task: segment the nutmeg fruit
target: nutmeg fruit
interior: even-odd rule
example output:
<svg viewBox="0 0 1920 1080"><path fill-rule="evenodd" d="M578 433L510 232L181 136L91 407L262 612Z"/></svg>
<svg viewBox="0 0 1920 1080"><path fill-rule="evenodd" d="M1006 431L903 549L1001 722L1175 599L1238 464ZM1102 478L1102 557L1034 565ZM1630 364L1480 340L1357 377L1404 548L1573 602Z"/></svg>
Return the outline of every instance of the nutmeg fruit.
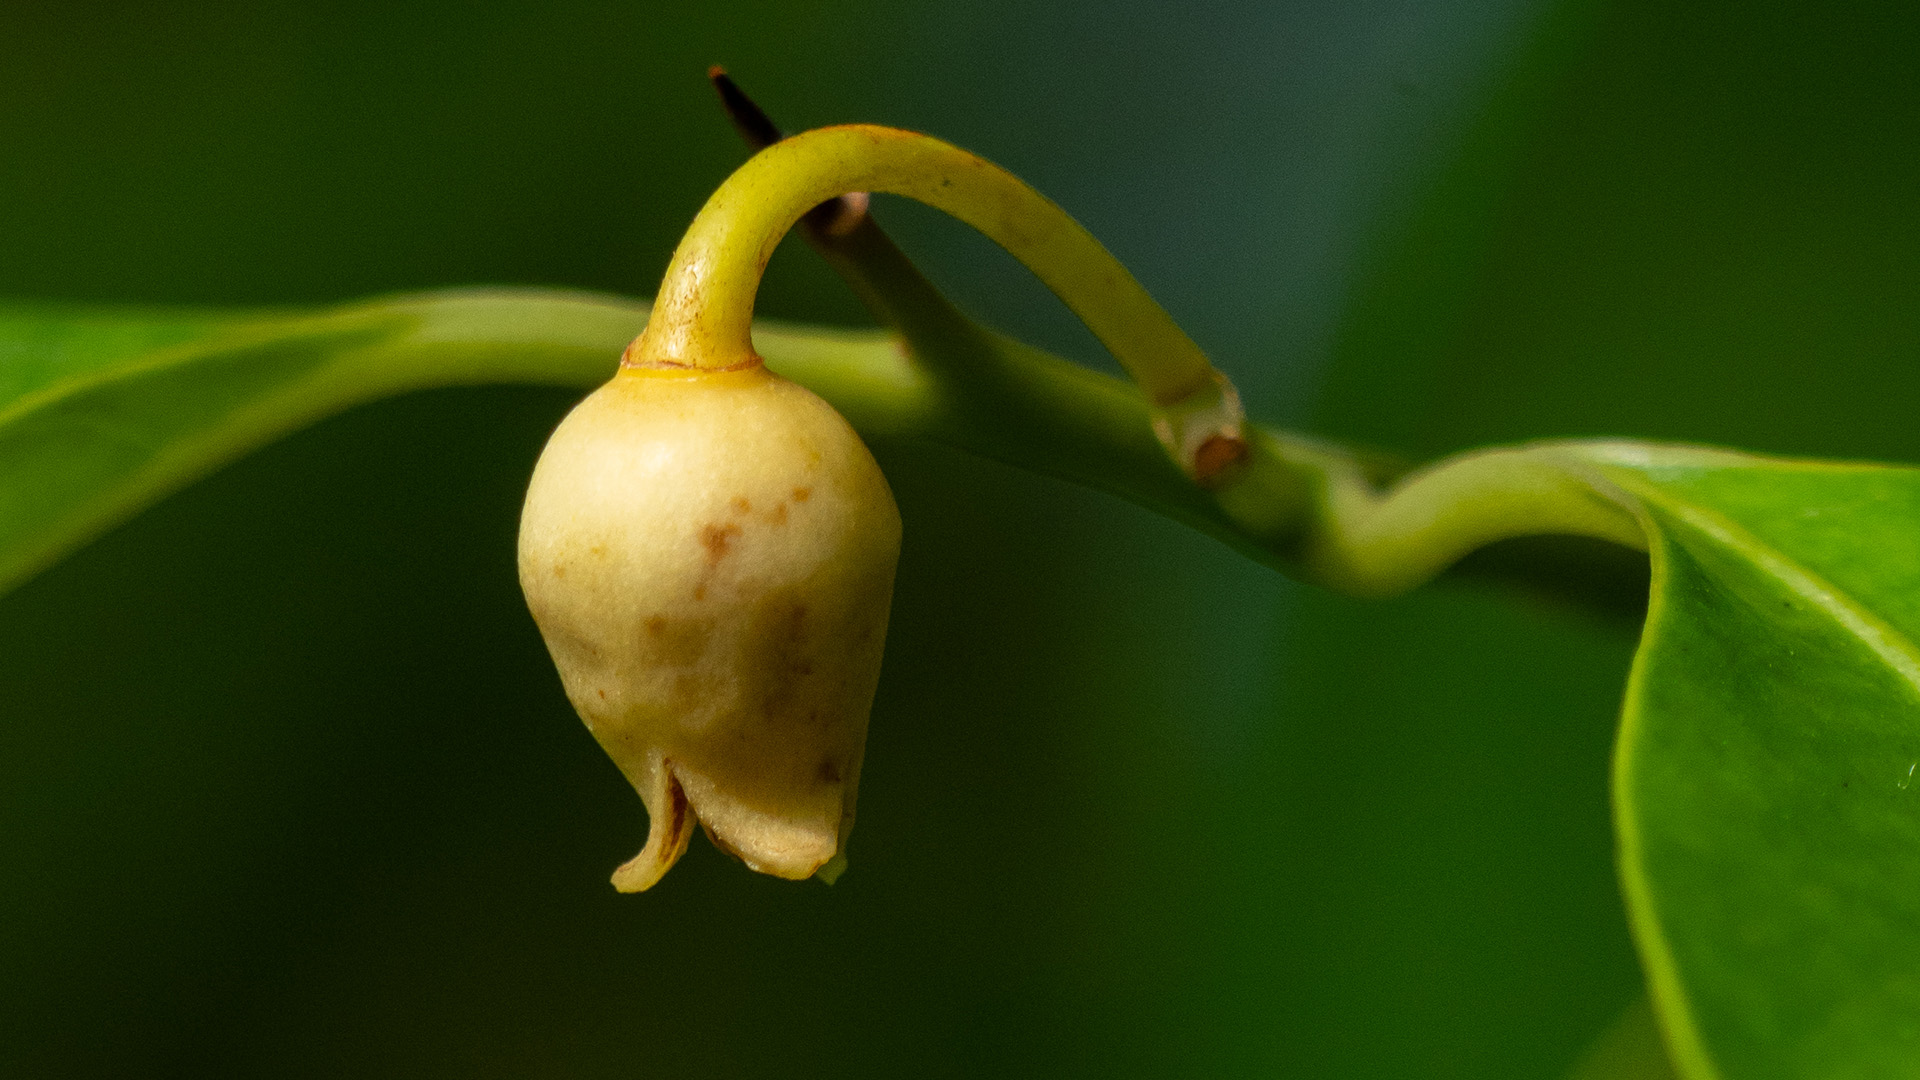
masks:
<svg viewBox="0 0 1920 1080"><path fill-rule="evenodd" d="M878 465L844 418L811 392L766 370L757 360L740 368L628 367L578 405L554 432L533 474L521 522L518 575L574 708L644 801L651 819L646 847L612 876L621 892L642 891L656 882L684 851L694 822L754 870L793 879L837 873L851 826L868 719L879 670L901 533L898 510Z"/></svg>

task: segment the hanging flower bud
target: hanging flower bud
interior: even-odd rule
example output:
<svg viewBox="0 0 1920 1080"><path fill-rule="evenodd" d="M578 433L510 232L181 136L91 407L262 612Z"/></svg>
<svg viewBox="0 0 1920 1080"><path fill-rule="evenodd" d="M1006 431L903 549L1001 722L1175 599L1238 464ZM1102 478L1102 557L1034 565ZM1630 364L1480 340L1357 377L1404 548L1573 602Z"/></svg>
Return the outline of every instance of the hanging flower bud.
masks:
<svg viewBox="0 0 1920 1080"><path fill-rule="evenodd" d="M648 889L680 857L696 819L716 844L759 872L795 879L837 873L852 820L868 716L879 670L901 529L898 512L880 469L846 421L811 392L769 372L755 360L739 369L629 366L579 405L554 432L533 475L522 518L518 568L525 593L575 709L645 802L652 821L646 847L612 876L621 892Z"/></svg>
<svg viewBox="0 0 1920 1080"><path fill-rule="evenodd" d="M694 822L753 869L790 878L837 874L852 818L867 719L878 671L900 534L899 515L879 469L844 419L808 391L768 373L752 350L753 300L778 240L813 207L851 192L885 191L917 198L976 226L1032 268L1110 348L1158 408L1163 440L1196 481L1225 489L1246 456L1236 396L1200 350L1103 247L1062 210L1004 170L948 144L914 133L855 124L781 139L758 153L711 195L674 252L643 332L627 349L619 375L577 407L552 436L529 487L520 540L521 583L575 708L645 801L653 821L645 849L613 875L623 892L649 888L683 852ZM921 284L906 291L940 323L955 316ZM897 275L905 263L874 233L865 247ZM856 214L848 230L872 227Z"/></svg>

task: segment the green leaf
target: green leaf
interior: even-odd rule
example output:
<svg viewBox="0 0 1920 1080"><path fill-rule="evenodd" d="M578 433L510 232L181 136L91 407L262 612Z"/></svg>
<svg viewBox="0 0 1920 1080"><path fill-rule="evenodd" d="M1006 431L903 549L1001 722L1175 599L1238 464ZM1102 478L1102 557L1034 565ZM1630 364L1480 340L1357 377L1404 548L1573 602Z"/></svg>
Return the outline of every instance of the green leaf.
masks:
<svg viewBox="0 0 1920 1080"><path fill-rule="evenodd" d="M613 356L644 319L644 308L585 296L487 292L398 298L319 312L181 312L33 307L0 308L0 591L10 587L103 530L205 473L281 435L362 402L426 386L502 381L591 384L611 369Z"/></svg>
<svg viewBox="0 0 1920 1080"><path fill-rule="evenodd" d="M1626 697L1616 757L1615 795L1622 873L1638 941L1674 1055L1690 1077L1864 1077L1911 1075L1920 1045L1920 737L1920 469L1799 462L1704 451L1618 447L1592 453L1606 477L1639 503L1650 535L1655 593Z"/></svg>
<svg viewBox="0 0 1920 1080"><path fill-rule="evenodd" d="M1308 573L1347 592L1386 593L1405 590L1478 545L1531 533L1564 532L1645 545L1653 564L1648 615L1628 686L1615 757L1615 824L1624 893L1656 1012L1681 1075L1697 1078L1909 1076L1920 1057L1920 631L1920 468L1787 460L1703 448L1628 442L1566 442L1466 453L1415 473L1382 495L1348 463L1323 458L1319 500L1302 547Z"/></svg>

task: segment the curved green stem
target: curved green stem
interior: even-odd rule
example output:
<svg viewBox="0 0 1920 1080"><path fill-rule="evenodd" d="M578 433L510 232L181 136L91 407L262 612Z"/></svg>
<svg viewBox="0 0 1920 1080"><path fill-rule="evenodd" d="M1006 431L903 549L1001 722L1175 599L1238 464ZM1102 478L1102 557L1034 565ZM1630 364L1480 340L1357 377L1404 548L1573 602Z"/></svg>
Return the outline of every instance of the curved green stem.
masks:
<svg viewBox="0 0 1920 1080"><path fill-rule="evenodd" d="M1453 457L1401 479L1387 493L1376 492L1350 457L1278 448L1279 457L1317 471L1321 479L1317 503L1302 534L1299 557L1307 576L1329 587L1357 595L1392 595L1415 587L1474 550L1497 541L1535 535L1586 536L1645 551L1647 541L1632 500L1619 493L1586 459L1589 444L1568 442L1478 451Z"/></svg>
<svg viewBox="0 0 1920 1080"><path fill-rule="evenodd" d="M1536 448L1479 454L1424 471L1389 493L1377 492L1360 462L1341 449L1245 425L1230 384L1115 258L1062 209L1004 170L964 150L920 134L857 124L808 132L768 145L733 174L707 202L676 251L645 330L622 358L630 366L729 368L756 362L750 317L760 278L775 246L810 209L847 192L880 191L916 198L971 224L1019 258L1080 317L1132 375L1147 399L1148 425L1110 399L1112 383L980 328L931 287L867 215L851 215L807 233L881 317L906 336L937 407L915 411L917 427L993 457L1075 478L1171 511L1330 587L1375 596L1410 589L1487 542L1542 533L1572 533L1643 548L1639 526L1623 507L1602 495L1568 456ZM1141 452L1147 425L1186 474L1163 475ZM826 372L793 373L840 404L849 403ZM896 428L898 419L852 416L863 429ZM1225 443L1228 461L1206 462Z"/></svg>
<svg viewBox="0 0 1920 1080"><path fill-rule="evenodd" d="M944 439L994 457L1088 483L1179 516L1297 574L1352 594L1379 595L1405 591L1490 542L1540 534L1588 536L1644 550L1640 526L1622 504L1596 493L1595 476L1571 454L1541 447L1479 453L1422 471L1388 493L1375 490L1376 471L1346 448L1240 423L1236 401L1229 406L1244 458L1204 494L1185 477L1164 474L1144 446L1138 409L1113 398L1119 385L984 329L952 305L866 214L840 214L831 225L809 217L807 237L880 318L902 334L912 348L912 369L927 380L940 407L918 414L923 431L951 426ZM1208 373L1208 385L1226 387L1190 340L1087 232L1023 182L972 155L927 137L880 128L848 127L809 132L766 146L711 199L678 251L642 344L677 334L686 348L698 333L739 335L770 246L810 208L855 184L918 196L977 225L1023 259L1090 323L1114 351L1145 386L1159 356L1173 355ZM1177 449L1170 412L1209 406L1200 394L1149 414L1160 440L1194 476L1190 458ZM1175 344L1170 354L1142 351L1154 338L1125 332L1142 325ZM793 373L835 400L821 372ZM1034 241L1041 225L1065 237L1049 246ZM677 294L678 315L662 315L665 302ZM862 429L892 428L854 415ZM1203 417L1184 432L1208 430ZM1025 217L1033 227L1009 229Z"/></svg>
<svg viewBox="0 0 1920 1080"><path fill-rule="evenodd" d="M1098 241L1059 207L1007 171L975 155L929 136L871 125L851 125L811 131L776 143L745 163L710 198L679 245L663 281L649 324L629 355L632 363L701 367L730 367L753 355L750 334L754 294L773 249L805 212L826 200L849 192L878 191L910 197L955 216L990 237L1026 265L1081 318L1157 405L1186 401L1218 376L1202 351Z"/></svg>
<svg viewBox="0 0 1920 1080"><path fill-rule="evenodd" d="M1513 536L1562 531L1640 545L1633 517L1535 450L1477 455L1421 474L1387 497L1376 493L1353 458L1302 439L1244 428L1236 395L1195 344L1108 251L1061 208L1000 167L930 136L859 125L819 129L773 143L736 171L709 199L677 249L648 322L622 359L629 366L729 368L755 362L751 308L774 246L810 209L845 192L880 191L919 199L974 226L1022 261L1081 318L1130 373L1148 400L1151 428L1185 473L1212 487L1212 498L1190 493L1238 532L1328 586L1360 594L1396 593L1425 580L1477 546ZM968 433L955 441L1001 443L987 452L1120 490L1111 473L1117 432L1076 430L1081 419L1111 416L1094 384L970 323L929 287L871 221L863 216L843 234L814 237L878 310L904 332L939 384L940 417ZM1018 439L981 440L980 433L1012 430ZM1120 458L1138 473L1143 463L1131 452ZM1225 443L1227 460L1207 462Z"/></svg>
<svg viewBox="0 0 1920 1080"><path fill-rule="evenodd" d="M1183 476L1164 477L1152 455L1140 456L1125 404L1111 400L1114 384L993 333L971 320L933 286L867 213L864 194L819 204L799 218L808 242L847 280L874 314L908 339L914 369L925 377L949 412L970 412L955 440L1015 464L1035 465L1153 506L1324 583L1353 593L1390 593L1410 588L1487 543L1545 533L1571 533L1645 550L1644 538L1624 499L1613 498L1572 446L1488 452L1418 474L1388 497L1374 490L1383 470L1346 450L1243 425L1227 384L1212 405L1231 407L1241 459L1228 473L1207 478L1212 499L1200 498ZM777 176L793 167L765 154L770 147L817 157L850 131L884 132L889 142L911 141L920 165L946 169L956 157L969 165L958 195L946 176L936 190L959 206L978 206L976 171L995 173L986 195L1040 206L1036 220L1064 224L1132 293L1118 295L1123 314L1147 313L1189 350L1193 345L1086 233L1024 184L973 156L924 138L874 128L784 139L777 125L717 67L710 74L732 121ZM1644 575L1594 548L1545 545L1479 561L1478 573L1552 583L1590 603L1631 610L1645 600ZM1193 479L1206 473L1190 465L1201 446L1180 446L1181 436L1209 432L1209 417L1182 424L1179 410L1206 411L1205 395L1153 412L1156 434ZM980 432L1006 429L1005 416L1028 418L1027 437L995 449L982 444ZM1097 289L1059 289L1070 305L1103 294ZM1033 260L1042 276L1074 266ZM855 138L854 156L871 151ZM1045 400L1026 400L1044 387Z"/></svg>
<svg viewBox="0 0 1920 1080"><path fill-rule="evenodd" d="M1197 346L1108 251L1061 208L997 165L931 137L877 126L857 125L815 130L774 144L743 165L710 198L675 251L647 328L622 357L624 367L731 369L758 363L751 339L752 304L765 268L778 242L811 209L842 194L878 191L911 197L955 216L997 242L1027 266L1074 311L1122 364L1155 407L1151 429L1185 472L1206 487L1219 487L1234 479L1246 451L1238 395Z"/></svg>

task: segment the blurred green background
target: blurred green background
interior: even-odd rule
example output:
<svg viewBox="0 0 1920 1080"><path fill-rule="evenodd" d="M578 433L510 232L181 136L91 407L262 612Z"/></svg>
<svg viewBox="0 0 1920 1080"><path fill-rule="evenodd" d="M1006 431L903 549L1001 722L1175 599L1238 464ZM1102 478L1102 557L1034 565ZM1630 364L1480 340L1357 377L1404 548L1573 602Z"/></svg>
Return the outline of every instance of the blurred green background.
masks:
<svg viewBox="0 0 1920 1080"><path fill-rule="evenodd" d="M352 412L243 462L108 536L0 603L0 1076L1555 1076L1638 990L1612 875L1604 773L1631 627L1457 584L1381 605L1312 593L1133 506L925 445L878 445L908 529L849 873L835 888L758 879L701 842L654 893L622 898L604 879L645 837L643 809L569 711L515 587L511 545L524 478L568 394L503 388L423 394ZM790 127L860 119L926 129L1006 163L1063 203L1112 246L1240 383L1256 416L1423 455L1535 435L1640 434L1820 454L1920 459L1920 64L1920 8L1744 2L1015 3L194 3L13 0L0 8L0 296L203 305L311 303L441 285L515 281L647 294L700 200L744 156L701 77L718 60ZM992 246L911 206L880 213L935 277L989 321L1098 366L1094 344ZM760 310L784 318L859 324L859 307L797 244L778 255Z"/></svg>

